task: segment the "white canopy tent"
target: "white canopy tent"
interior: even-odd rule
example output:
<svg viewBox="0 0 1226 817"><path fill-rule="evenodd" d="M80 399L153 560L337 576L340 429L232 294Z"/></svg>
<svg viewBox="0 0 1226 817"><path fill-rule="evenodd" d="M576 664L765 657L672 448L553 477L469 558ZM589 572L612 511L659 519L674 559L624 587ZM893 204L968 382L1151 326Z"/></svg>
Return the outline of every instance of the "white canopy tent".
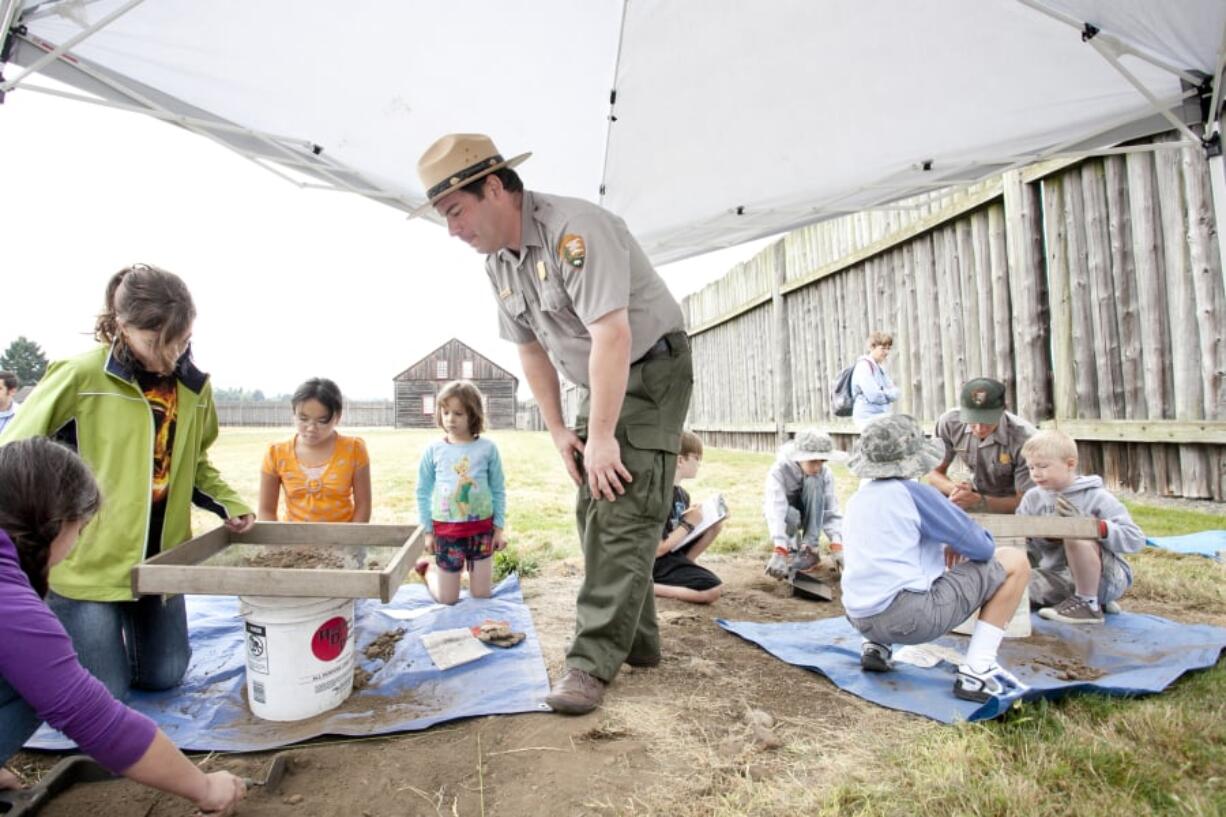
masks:
<svg viewBox="0 0 1226 817"><path fill-rule="evenodd" d="M302 187L355 192L408 211L424 201L414 164L424 148L445 131L489 132L506 155L535 151L521 171L529 187L599 200L624 218L656 262L675 260L856 210L879 207L934 188L962 184L1047 157L1093 152L1173 127L1211 154L1220 230L1226 225L1226 183L1220 157L1221 76L1226 65L1226 2L1219 0L761 0L752 3L733 0L472 0L464 3L280 0L0 0L0 32L11 29L2 92L43 91L147 113L211 138ZM81 93L40 84L39 75L51 77Z"/></svg>

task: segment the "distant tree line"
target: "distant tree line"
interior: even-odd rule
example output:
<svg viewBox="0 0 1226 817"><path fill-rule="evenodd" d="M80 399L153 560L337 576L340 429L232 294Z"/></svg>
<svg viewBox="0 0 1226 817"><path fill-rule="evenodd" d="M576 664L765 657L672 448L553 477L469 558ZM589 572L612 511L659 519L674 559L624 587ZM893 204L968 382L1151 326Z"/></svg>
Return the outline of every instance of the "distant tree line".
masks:
<svg viewBox="0 0 1226 817"><path fill-rule="evenodd" d="M277 395L270 398L260 389L248 390L244 388L224 388L214 386L214 400L224 402L260 402L269 400L276 401L284 401L290 399L291 395L285 394Z"/></svg>

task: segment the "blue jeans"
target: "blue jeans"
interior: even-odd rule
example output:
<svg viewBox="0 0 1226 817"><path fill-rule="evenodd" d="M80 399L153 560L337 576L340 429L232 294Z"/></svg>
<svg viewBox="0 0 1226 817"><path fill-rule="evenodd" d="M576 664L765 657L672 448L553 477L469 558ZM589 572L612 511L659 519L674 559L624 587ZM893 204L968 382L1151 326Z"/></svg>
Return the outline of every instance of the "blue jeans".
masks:
<svg viewBox="0 0 1226 817"><path fill-rule="evenodd" d="M21 748L40 726L41 722L34 710L16 691L6 680L0 678L0 763L4 763Z"/></svg>
<svg viewBox="0 0 1226 817"><path fill-rule="evenodd" d="M51 591L47 598L48 605L61 621L71 638L81 664L105 685L118 700L125 700L131 688L150 690L164 690L178 685L186 671L191 655L188 637L184 596L146 596L130 602L96 602L69 599Z"/></svg>
<svg viewBox="0 0 1226 817"><path fill-rule="evenodd" d="M797 536L800 536L800 545L809 546L816 550L818 545L825 513L825 499L821 480L816 476L806 475L803 480L802 487L798 495L789 497L789 508L786 515L786 532L790 542L789 548L794 551L798 549Z"/></svg>

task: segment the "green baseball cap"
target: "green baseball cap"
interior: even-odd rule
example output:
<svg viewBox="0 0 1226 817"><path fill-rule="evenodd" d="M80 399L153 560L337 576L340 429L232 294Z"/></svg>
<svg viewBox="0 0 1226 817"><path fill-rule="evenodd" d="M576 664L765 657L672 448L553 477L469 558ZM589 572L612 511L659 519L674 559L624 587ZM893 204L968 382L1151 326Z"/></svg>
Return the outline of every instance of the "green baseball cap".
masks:
<svg viewBox="0 0 1226 817"><path fill-rule="evenodd" d="M977 378L969 381L963 386L960 397L960 419L965 423L994 425L998 423L1005 409L1006 386L999 381L988 378Z"/></svg>

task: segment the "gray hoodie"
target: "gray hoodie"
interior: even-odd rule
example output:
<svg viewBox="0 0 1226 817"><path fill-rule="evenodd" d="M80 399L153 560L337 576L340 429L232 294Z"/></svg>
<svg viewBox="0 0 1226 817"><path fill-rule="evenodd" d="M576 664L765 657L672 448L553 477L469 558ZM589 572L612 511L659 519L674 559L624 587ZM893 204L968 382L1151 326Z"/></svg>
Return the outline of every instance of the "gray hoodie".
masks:
<svg viewBox="0 0 1226 817"><path fill-rule="evenodd" d="M1102 546L1118 556L1128 574L1130 585L1132 578L1131 570L1122 554L1139 552L1145 545L1145 536L1133 521L1124 505L1104 488L1101 476L1077 476L1071 485L1059 492L1033 487L1026 492L1016 511L1017 515L1044 516L1056 515L1055 503L1057 496L1062 495L1085 516L1090 516L1106 521L1107 536L1101 540ZM1068 568L1062 540L1031 538L1027 542L1029 552L1039 558L1039 569L1061 570Z"/></svg>

